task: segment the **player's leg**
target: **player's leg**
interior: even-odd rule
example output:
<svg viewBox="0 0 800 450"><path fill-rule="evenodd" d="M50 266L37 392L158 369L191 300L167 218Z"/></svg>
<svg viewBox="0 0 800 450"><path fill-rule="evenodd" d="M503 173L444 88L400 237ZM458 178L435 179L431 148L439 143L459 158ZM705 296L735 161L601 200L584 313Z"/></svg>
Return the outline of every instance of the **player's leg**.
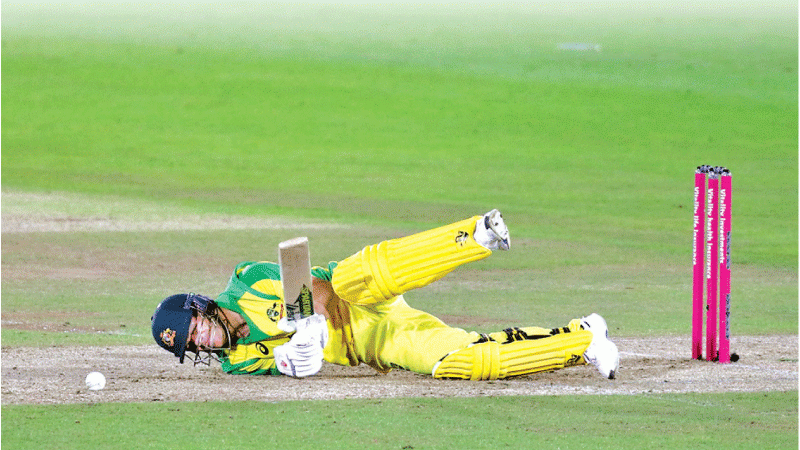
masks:
<svg viewBox="0 0 800 450"><path fill-rule="evenodd" d="M546 329L535 327L513 328L483 336L480 340L450 353L441 358L432 370L433 376L437 378L455 378L477 380L485 380L500 379L559 369L569 366L585 364L584 353L592 341L592 333L581 328L579 320L574 320L567 327L551 329Z"/></svg>
<svg viewBox="0 0 800 450"><path fill-rule="evenodd" d="M483 216L477 216L431 230L365 247L362 251L340 262L333 273L332 282L336 294L348 302L365 305L390 301L407 291L427 285L441 278L463 264L485 258L490 255L492 249L508 249L510 242L508 231L499 212L494 210Z"/></svg>
<svg viewBox="0 0 800 450"><path fill-rule="evenodd" d="M479 341L445 355L432 369L433 376L437 378L456 378L476 380L499 379L558 369L569 366L590 363L594 364L603 376L614 379L618 368L619 356L617 348L607 337L607 328L603 319L595 313L583 319L575 319L566 327L549 330L535 327L507 329L503 332L490 334Z"/></svg>
<svg viewBox="0 0 800 450"><path fill-rule="evenodd" d="M379 370L386 371L392 368L401 368L442 378L459 378L477 380L501 379L592 362L600 369L599 363L616 371L616 366L606 353L588 350L605 346L601 341L612 345L596 320L592 319L593 329L588 326L587 319L599 316L573 320L567 327L552 329L533 327L510 328L503 331L484 335L450 327L434 316L409 307L400 296L388 313L381 315L378 321L368 326L360 327L354 322L356 347L362 360ZM602 330L603 339L597 337ZM364 330L362 335L357 329Z"/></svg>
<svg viewBox="0 0 800 450"><path fill-rule="evenodd" d="M457 349L463 348L480 339L480 334L450 327L433 315L411 308L400 295L391 303L381 303L373 305L353 305L349 306L354 351L360 361L384 373L397 368L408 370L424 374L431 374L432 369L441 357Z"/></svg>

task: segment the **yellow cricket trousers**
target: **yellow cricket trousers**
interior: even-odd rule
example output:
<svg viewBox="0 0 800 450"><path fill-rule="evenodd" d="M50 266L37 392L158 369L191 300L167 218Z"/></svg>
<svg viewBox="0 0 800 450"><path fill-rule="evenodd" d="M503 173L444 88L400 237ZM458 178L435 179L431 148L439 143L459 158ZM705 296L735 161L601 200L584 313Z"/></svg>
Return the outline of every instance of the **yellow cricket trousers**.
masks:
<svg viewBox="0 0 800 450"><path fill-rule="evenodd" d="M536 327L512 328L496 333L482 334L448 326L433 315L410 307L402 296L406 291L425 286L441 278L459 266L488 257L492 252L476 243L473 237L476 221L482 216L476 216L443 227L365 247L362 251L340 262L333 272L332 283L335 292L341 299L334 322L332 345L326 346L326 360L336 363L354 365L364 363L384 373L396 367L441 378L491 379L504 378L584 363L582 355L591 340L591 333L581 329L578 320L573 320L566 328L548 329Z"/></svg>

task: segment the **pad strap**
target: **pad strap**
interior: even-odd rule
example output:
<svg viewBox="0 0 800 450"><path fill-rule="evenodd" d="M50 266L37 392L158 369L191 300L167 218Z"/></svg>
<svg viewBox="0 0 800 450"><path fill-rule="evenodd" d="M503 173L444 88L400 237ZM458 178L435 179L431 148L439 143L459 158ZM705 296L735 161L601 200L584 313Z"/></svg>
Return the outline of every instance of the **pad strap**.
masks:
<svg viewBox="0 0 800 450"><path fill-rule="evenodd" d="M580 329L574 332L568 328L552 329L550 335L527 335L519 329L509 329L504 333L509 336L502 343L493 339L473 344L463 349L452 352L441 359L434 367L432 374L435 378L448 378L478 380L494 380L553 370L573 365L586 364L583 355L592 340L592 332Z"/></svg>

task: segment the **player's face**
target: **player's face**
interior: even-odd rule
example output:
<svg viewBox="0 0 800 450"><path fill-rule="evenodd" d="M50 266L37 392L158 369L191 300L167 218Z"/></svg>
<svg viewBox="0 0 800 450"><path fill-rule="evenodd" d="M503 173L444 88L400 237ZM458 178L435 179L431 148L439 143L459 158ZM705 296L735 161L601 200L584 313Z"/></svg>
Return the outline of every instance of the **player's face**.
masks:
<svg viewBox="0 0 800 450"><path fill-rule="evenodd" d="M202 315L195 314L191 320L189 331L187 349L191 351L202 350L207 350L224 348L227 344L227 334L220 323Z"/></svg>

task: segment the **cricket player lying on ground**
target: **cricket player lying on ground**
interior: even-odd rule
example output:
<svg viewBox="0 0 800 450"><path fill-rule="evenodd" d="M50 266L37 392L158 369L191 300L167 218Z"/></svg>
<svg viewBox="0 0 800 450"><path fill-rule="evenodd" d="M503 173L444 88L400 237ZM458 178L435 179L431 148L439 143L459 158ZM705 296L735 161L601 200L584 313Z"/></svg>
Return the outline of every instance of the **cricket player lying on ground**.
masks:
<svg viewBox="0 0 800 450"><path fill-rule="evenodd" d="M451 327L430 314L411 308L402 295L409 290L425 286L441 278L463 264L488 257L493 250L510 248L509 232L498 210L435 229L369 246L340 262L312 268L314 315L300 320L286 321L279 266L270 262L243 262L236 266L225 291L214 300L198 294L179 294L168 297L159 304L151 320L154 340L183 361L187 351L194 353L194 363L209 364L211 359L218 360L225 372L233 374L282 374L297 377L312 376L320 370L323 361L353 367L363 363L382 373L398 368L442 378L494 380L592 363L605 378L613 379L618 370L619 353L615 344L608 339L606 321L595 313L559 328L515 327L486 335Z"/></svg>

